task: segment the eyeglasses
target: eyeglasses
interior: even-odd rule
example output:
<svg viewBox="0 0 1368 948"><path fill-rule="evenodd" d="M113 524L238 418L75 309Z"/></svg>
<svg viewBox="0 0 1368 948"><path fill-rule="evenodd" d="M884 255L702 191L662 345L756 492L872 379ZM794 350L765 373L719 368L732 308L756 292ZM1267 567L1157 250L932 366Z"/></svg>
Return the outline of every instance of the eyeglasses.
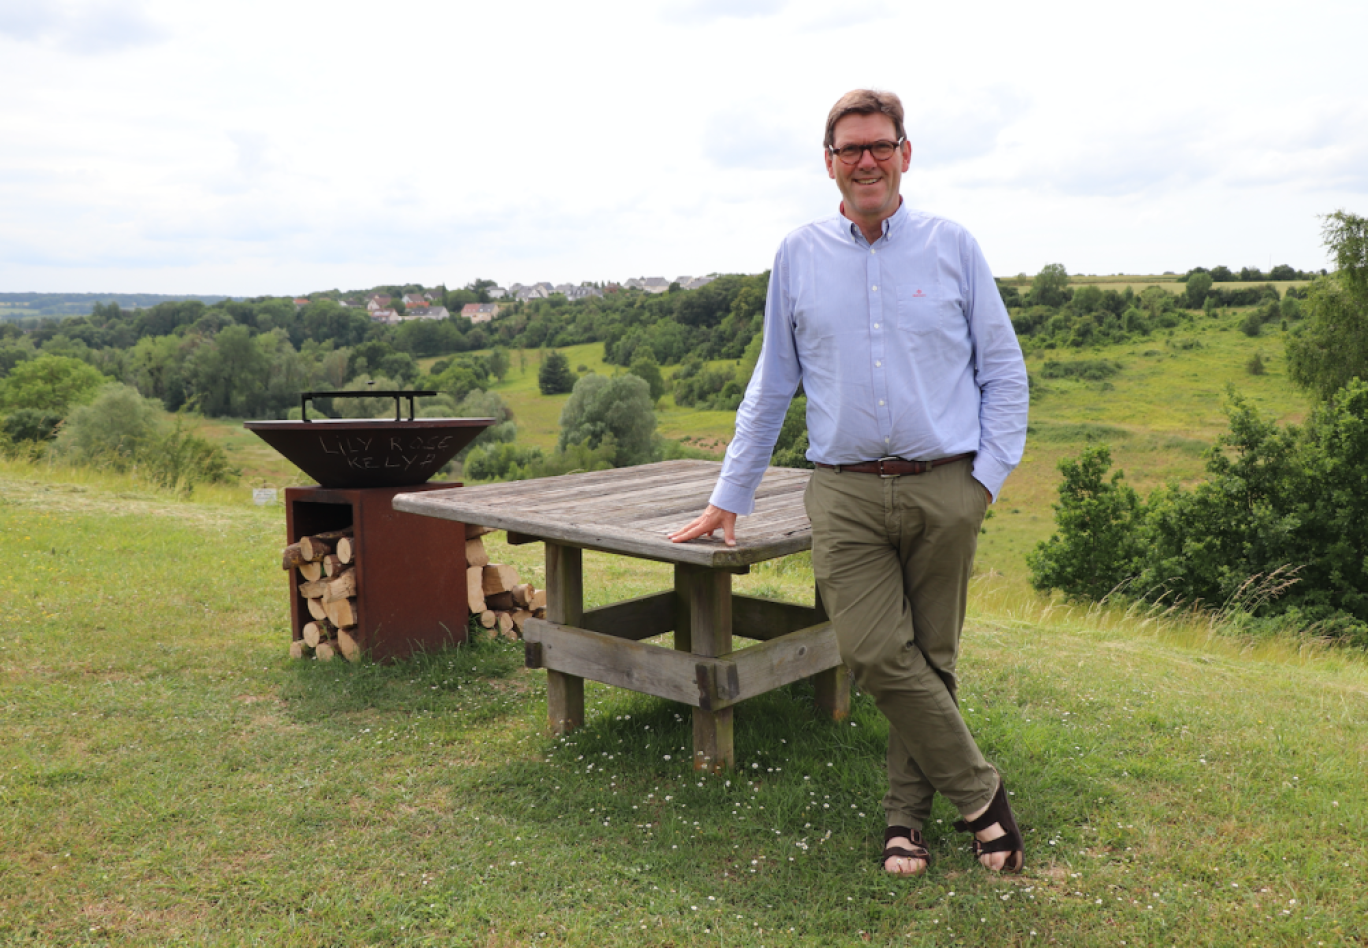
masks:
<svg viewBox="0 0 1368 948"><path fill-rule="evenodd" d="M828 151L833 155L837 156L846 164L854 164L860 161L864 151L868 150L875 159L881 161L890 159L906 139L903 137L894 142L883 140L864 145L850 144L839 148L829 147Z"/></svg>

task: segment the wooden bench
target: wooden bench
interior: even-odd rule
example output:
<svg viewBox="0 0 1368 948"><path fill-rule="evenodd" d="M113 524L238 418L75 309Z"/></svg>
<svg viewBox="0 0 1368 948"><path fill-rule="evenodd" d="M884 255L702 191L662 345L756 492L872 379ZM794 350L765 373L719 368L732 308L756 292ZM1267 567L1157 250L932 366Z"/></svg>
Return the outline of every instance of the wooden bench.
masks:
<svg viewBox="0 0 1368 948"><path fill-rule="evenodd" d="M819 705L839 721L849 714L849 676L840 661L835 637L817 596L809 607L732 593L732 576L759 562L810 548L810 526L801 498L810 474L800 470L769 468L757 492L755 514L740 521L736 547L727 547L719 536L675 545L666 536L704 510L721 465L705 461L669 461L629 468L395 496L397 510L508 530L510 542L545 543L547 619L526 621L524 632L527 666L546 669L550 728L562 734L583 724L585 678L691 705L693 709L694 765L699 769L734 767L733 708L739 702L803 678L813 678ZM673 563L674 589L586 611L583 607L582 551L588 549ZM672 631L673 649L642 641ZM735 649L736 637L757 640L760 644Z"/></svg>

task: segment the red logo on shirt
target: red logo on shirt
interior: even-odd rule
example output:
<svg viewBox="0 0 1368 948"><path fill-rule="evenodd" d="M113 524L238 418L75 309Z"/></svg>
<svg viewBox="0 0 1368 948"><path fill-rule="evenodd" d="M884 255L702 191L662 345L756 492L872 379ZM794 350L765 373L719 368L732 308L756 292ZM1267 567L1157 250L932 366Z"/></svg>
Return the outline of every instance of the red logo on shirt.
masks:
<svg viewBox="0 0 1368 948"><path fill-rule="evenodd" d="M925 297L925 294L922 289L918 288L912 295L914 297Z"/></svg>

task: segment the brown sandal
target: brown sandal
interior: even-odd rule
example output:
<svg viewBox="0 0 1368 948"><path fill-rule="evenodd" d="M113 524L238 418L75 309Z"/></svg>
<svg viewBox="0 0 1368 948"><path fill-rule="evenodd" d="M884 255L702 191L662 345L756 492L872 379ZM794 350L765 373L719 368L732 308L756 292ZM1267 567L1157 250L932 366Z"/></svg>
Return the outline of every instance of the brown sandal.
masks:
<svg viewBox="0 0 1368 948"><path fill-rule="evenodd" d="M976 859L984 855L1001 852L1011 853L1001 871L1013 873L1020 872L1024 865L1024 841L1009 804L1004 782L999 777L999 786L987 810L973 821L959 820L953 824L956 831L976 833L987 829L999 823L1004 831L1004 836L983 843L975 837L973 841L973 850Z"/></svg>
<svg viewBox="0 0 1368 948"><path fill-rule="evenodd" d="M885 829L884 839L885 847L880 858L880 866L887 872L886 863L891 858L900 858L921 860L925 862L925 868L918 872L906 873L887 873L895 876L911 876L923 874L930 866L932 859L920 831L900 826L890 826ZM891 839L905 837L911 840L911 847L889 845Z"/></svg>

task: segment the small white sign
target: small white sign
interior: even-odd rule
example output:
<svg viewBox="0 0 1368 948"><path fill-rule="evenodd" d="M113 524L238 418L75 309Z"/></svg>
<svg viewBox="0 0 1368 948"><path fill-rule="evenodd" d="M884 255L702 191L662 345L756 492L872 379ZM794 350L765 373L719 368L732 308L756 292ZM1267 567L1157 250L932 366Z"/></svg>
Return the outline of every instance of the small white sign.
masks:
<svg viewBox="0 0 1368 948"><path fill-rule="evenodd" d="M276 502L277 492L276 488L254 488L252 492L253 499L256 505L261 506L273 504Z"/></svg>

